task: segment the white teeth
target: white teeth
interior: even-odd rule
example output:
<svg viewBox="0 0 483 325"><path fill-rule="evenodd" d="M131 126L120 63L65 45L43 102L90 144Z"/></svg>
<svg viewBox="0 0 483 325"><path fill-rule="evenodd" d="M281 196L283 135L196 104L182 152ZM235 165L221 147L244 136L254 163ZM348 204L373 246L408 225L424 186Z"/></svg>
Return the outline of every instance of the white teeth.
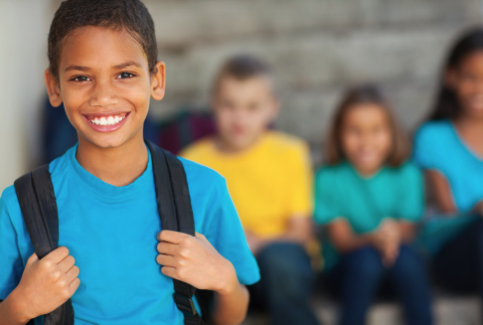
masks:
<svg viewBox="0 0 483 325"><path fill-rule="evenodd" d="M105 126L110 125L114 125L122 121L126 116L121 117L118 115L114 115L116 116L109 116L105 117L105 116L99 118L98 116L91 120L92 123L96 125L100 125Z"/></svg>

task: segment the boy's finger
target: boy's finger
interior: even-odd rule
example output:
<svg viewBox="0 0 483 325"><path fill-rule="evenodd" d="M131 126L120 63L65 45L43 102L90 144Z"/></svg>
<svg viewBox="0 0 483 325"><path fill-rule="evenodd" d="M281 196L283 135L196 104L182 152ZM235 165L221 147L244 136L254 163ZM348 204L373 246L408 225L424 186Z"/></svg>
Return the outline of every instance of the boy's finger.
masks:
<svg viewBox="0 0 483 325"><path fill-rule="evenodd" d="M174 231L166 230L162 230L162 231L158 233L158 241L170 242L171 243L178 244L182 241L188 237L190 237L190 235L183 233Z"/></svg>
<svg viewBox="0 0 483 325"><path fill-rule="evenodd" d="M57 264L63 260L63 259L69 255L69 250L65 247L61 246L63 247L59 247L48 254L44 257L44 260L48 260L56 264Z"/></svg>
<svg viewBox="0 0 483 325"><path fill-rule="evenodd" d="M162 254L169 255L175 255L177 252L177 245L172 243L166 242L159 242L157 246L157 251Z"/></svg>
<svg viewBox="0 0 483 325"><path fill-rule="evenodd" d="M204 235L200 233L196 232L195 235L195 237L200 239L204 241L208 241Z"/></svg>
<svg viewBox="0 0 483 325"><path fill-rule="evenodd" d="M62 272L66 272L72 268L73 267L75 263L75 259L70 255L66 256L61 262L58 263L59 270Z"/></svg>
<svg viewBox="0 0 483 325"><path fill-rule="evenodd" d="M80 279L76 277L77 278L73 278L75 279L70 283L69 288L71 290L72 294L75 293L75 292L78 288L80 284Z"/></svg>
<svg viewBox="0 0 483 325"><path fill-rule="evenodd" d="M66 280L68 284L77 278L80 272L78 267L77 266L73 266L70 270L67 271L66 276Z"/></svg>
<svg viewBox="0 0 483 325"><path fill-rule="evenodd" d="M171 266L163 266L161 269L162 273L167 276L172 278L180 280L177 277L176 268L175 268Z"/></svg>
<svg viewBox="0 0 483 325"><path fill-rule="evenodd" d="M171 255L159 254L156 258L157 263L163 266L170 266L174 267L176 262L176 259L172 256Z"/></svg>
<svg viewBox="0 0 483 325"><path fill-rule="evenodd" d="M34 252L28 259L26 265L27 266L28 266L36 262L37 260L38 262L38 257L36 253Z"/></svg>

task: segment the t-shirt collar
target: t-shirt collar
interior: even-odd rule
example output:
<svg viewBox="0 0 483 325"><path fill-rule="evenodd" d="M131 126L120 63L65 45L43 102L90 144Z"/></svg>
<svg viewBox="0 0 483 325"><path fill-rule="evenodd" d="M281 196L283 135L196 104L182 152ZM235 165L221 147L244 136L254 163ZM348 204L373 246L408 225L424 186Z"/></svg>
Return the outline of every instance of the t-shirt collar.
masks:
<svg viewBox="0 0 483 325"><path fill-rule="evenodd" d="M108 197L112 199L119 198L124 198L145 187L153 178L151 153L148 148L148 161L146 170L135 180L131 183L127 185L119 187L106 183L83 168L76 159L76 155L78 144L77 144L68 152L68 161L80 179L89 187L100 196Z"/></svg>

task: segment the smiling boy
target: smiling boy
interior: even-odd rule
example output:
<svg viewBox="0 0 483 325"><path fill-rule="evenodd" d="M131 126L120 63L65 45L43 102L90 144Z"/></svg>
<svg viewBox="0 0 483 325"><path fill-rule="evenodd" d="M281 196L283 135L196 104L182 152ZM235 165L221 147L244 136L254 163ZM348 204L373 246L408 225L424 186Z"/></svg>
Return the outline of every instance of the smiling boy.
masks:
<svg viewBox="0 0 483 325"><path fill-rule="evenodd" d="M0 297L0 325L24 324L35 318L35 324L43 324L42 315L49 313L71 298L75 314L75 324L157 324L176 325L185 323L183 313L177 309L173 296L173 279L181 280L197 288L214 291L213 320L215 324L238 324L244 319L248 302L248 292L243 285L257 282L259 278L258 268L245 240L241 226L222 177L205 167L180 159L185 170L195 222L196 237L161 229L158 212L151 154L143 139L143 124L148 112L150 97L161 101L165 92L165 64L157 60L157 49L152 18L140 0L69 0L62 3L53 20L49 36L49 67L45 73L45 81L52 106L64 105L68 118L78 133L78 144L49 165L59 216L59 247L40 260L36 255L25 224L14 187L6 188L0 199Z"/></svg>

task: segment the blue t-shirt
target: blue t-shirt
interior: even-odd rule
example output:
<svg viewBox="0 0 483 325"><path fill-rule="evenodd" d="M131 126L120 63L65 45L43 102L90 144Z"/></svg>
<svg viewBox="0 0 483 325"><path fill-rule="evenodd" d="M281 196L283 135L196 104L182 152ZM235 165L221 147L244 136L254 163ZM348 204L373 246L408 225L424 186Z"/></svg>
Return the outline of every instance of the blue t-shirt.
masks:
<svg viewBox="0 0 483 325"><path fill-rule="evenodd" d="M334 166L326 166L317 171L315 182L315 207L314 216L316 223L326 225L340 218L346 219L355 234L369 233L377 229L382 221L386 218L416 222L422 217L424 208L424 195L422 175L420 170L412 164L408 163L397 168L385 167L370 177L362 177L347 161ZM323 246L323 250L326 270L330 270L338 260L338 255L331 243L327 239Z"/></svg>
<svg viewBox="0 0 483 325"><path fill-rule="evenodd" d="M461 231L478 216L469 214L473 208L483 197L483 158L478 156L469 149L459 136L452 123L447 120L425 123L418 131L415 138L413 160L417 164L424 169L439 171L449 182L456 207L461 215L449 217L435 217L428 221L422 234L423 240L429 247L430 251L437 251L443 244Z"/></svg>
<svg viewBox="0 0 483 325"><path fill-rule="evenodd" d="M71 299L75 312L75 324L155 324L174 325L183 324L183 316L173 301L173 280L162 274L156 260L158 242L155 237L161 228L157 207L151 155L145 172L131 184L121 187L116 187L106 183L89 173L75 159L77 145L49 165L59 212L59 245L67 247L79 266L81 284ZM257 264L247 245L240 222L223 178L213 170L180 158L186 171L195 222L195 230L205 236L218 252L234 265L240 283L249 285L258 281L260 276ZM0 299L5 299L18 284L27 260L34 250L20 211L19 203L13 185L4 191L0 200ZM39 319L36 324L43 322Z"/></svg>

